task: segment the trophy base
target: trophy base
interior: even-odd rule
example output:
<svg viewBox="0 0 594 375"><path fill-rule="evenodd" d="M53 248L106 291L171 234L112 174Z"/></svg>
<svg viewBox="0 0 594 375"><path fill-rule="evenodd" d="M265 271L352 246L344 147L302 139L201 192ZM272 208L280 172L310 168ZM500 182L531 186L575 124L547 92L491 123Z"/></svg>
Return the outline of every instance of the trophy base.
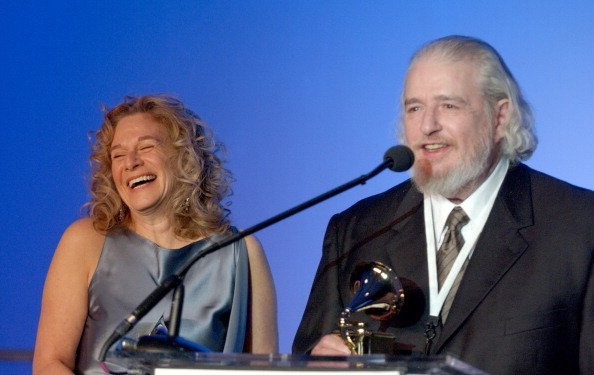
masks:
<svg viewBox="0 0 594 375"><path fill-rule="evenodd" d="M365 354L380 354L403 355L411 355L414 345L397 342L395 336L390 334L378 332L375 332L365 337L363 342Z"/></svg>
<svg viewBox="0 0 594 375"><path fill-rule="evenodd" d="M411 355L414 345L404 343L396 341L396 337L388 333L374 332L366 338L365 349L367 354L382 354L405 355Z"/></svg>
<svg viewBox="0 0 594 375"><path fill-rule="evenodd" d="M415 345L403 343L396 341L396 336L392 334L383 332L373 332L362 329L360 331L348 330L344 331L354 346L354 353L359 354L377 354L400 355L411 355ZM335 334L341 335L341 331L334 331ZM362 325L364 323L358 323Z"/></svg>

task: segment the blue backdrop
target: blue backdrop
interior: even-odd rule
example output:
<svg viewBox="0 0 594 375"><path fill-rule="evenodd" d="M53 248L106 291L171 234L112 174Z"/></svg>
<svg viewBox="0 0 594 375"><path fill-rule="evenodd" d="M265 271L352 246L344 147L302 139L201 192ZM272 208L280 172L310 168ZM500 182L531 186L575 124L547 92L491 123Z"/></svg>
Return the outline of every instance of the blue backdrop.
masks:
<svg viewBox="0 0 594 375"><path fill-rule="evenodd" d="M402 78L410 54L425 41L449 34L463 34L481 37L500 50L534 108L540 144L529 165L575 184L594 189L593 160L591 155L594 73L594 5L587 1L482 2L478 1L123 1L105 0L100 2L70 1L5 1L0 12L0 101L1 211L3 227L0 237L2 256L0 307L3 322L0 349L29 349L33 348L43 282L54 249L65 227L82 214L80 207L87 200L88 154L87 132L98 127L101 117L100 105L114 106L127 94L170 93L181 98L210 124L219 140L226 144L228 165L236 177L231 204L233 223L245 228L364 173L376 166L387 148L396 143L395 129ZM259 233L271 265L278 293L281 352L289 352L319 258L323 234L329 217L360 199L383 190L407 178L406 174L383 173L372 181ZM0 372L29 371L26 363L3 363Z"/></svg>

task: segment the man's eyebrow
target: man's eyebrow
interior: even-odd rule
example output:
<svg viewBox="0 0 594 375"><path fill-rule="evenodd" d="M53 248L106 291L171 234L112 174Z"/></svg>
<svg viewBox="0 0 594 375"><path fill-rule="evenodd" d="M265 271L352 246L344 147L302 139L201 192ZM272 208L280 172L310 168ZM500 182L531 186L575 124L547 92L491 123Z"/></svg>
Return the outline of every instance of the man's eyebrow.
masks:
<svg viewBox="0 0 594 375"><path fill-rule="evenodd" d="M463 98L459 96L453 95L449 95L441 94L443 95L438 95L434 97L437 101L452 101L460 103L467 104L467 101ZM420 99L416 98L407 98L409 99L405 99L404 103L405 107L407 105L423 103Z"/></svg>
<svg viewBox="0 0 594 375"><path fill-rule="evenodd" d="M405 99L404 103L405 107L406 105L422 103L421 102L419 99L415 98L408 98L410 99Z"/></svg>
<svg viewBox="0 0 594 375"><path fill-rule="evenodd" d="M467 104L467 101L463 98L459 96L453 95L455 96L445 95L439 95L435 97L435 98L440 101L453 101L465 104Z"/></svg>

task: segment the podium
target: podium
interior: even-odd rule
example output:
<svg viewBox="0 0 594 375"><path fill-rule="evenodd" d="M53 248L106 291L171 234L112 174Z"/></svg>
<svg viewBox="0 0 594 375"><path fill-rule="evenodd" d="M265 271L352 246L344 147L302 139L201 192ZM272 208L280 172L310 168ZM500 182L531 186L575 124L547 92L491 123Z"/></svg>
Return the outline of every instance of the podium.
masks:
<svg viewBox="0 0 594 375"><path fill-rule="evenodd" d="M166 375L194 374L199 375L221 375L234 374L257 375L291 375L295 373L303 373L309 375L351 375L384 374L399 375L403 374L414 375L428 374L483 375L487 374L451 356L396 356L379 354L356 356L337 357L282 354L261 355L257 354L192 353L188 352L172 353L120 351L107 353L107 362L116 363L127 368L129 374Z"/></svg>

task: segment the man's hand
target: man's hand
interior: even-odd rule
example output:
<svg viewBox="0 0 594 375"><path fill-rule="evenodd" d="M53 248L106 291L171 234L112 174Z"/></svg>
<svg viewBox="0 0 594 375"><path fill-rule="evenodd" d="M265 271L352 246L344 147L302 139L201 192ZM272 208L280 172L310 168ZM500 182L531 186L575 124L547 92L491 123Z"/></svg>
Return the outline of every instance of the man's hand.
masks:
<svg viewBox="0 0 594 375"><path fill-rule="evenodd" d="M311 352L312 355L323 355L330 356L345 355L349 355L352 353L349 349L345 344L340 336L336 334L327 334L320 339Z"/></svg>

